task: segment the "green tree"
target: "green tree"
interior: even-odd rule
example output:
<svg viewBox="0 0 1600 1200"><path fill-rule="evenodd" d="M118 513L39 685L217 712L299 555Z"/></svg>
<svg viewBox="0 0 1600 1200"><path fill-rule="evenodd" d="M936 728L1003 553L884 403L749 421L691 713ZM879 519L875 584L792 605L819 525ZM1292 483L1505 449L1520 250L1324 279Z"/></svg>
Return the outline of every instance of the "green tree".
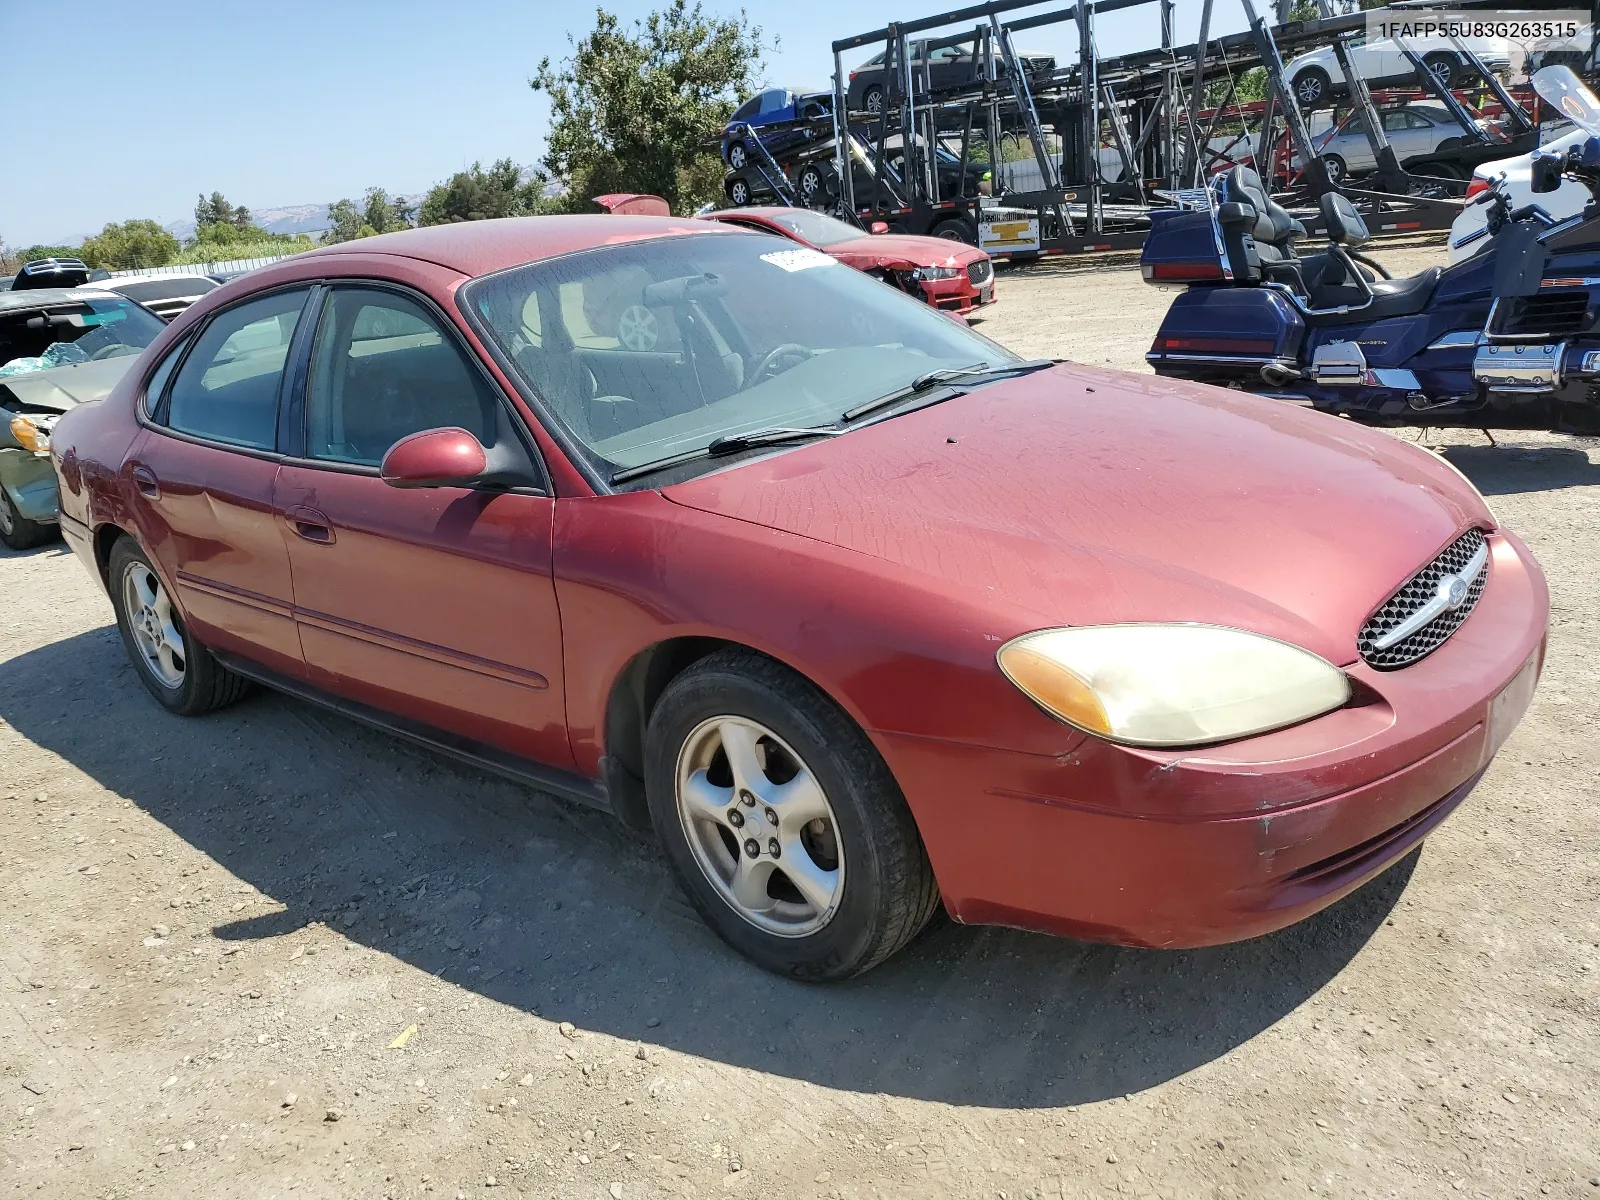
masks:
<svg viewBox="0 0 1600 1200"><path fill-rule="evenodd" d="M707 16L699 3L672 0L669 7L627 27L606 10L597 8L595 30L573 45L573 55L557 64L543 58L529 86L550 96L553 118L543 165L565 186L564 207L583 210L594 195L616 191L658 193L679 213L720 197L723 172L714 146L740 98L754 89L764 70L765 37L742 10L735 18Z"/></svg>
<svg viewBox="0 0 1600 1200"><path fill-rule="evenodd" d="M361 206L348 199L340 199L329 206L329 217L332 223L321 239L322 244L332 244L412 227L414 219L414 208L397 197L391 198L383 188L368 188Z"/></svg>
<svg viewBox="0 0 1600 1200"><path fill-rule="evenodd" d="M57 245L34 245L10 252L13 259L18 265L44 258L63 257L76 258L80 257L80 248Z"/></svg>
<svg viewBox="0 0 1600 1200"><path fill-rule="evenodd" d="M219 225L230 225L241 232L253 226L252 216L246 207L233 205L219 192L213 192L208 200L202 193L198 197L194 217L198 236L207 227Z"/></svg>
<svg viewBox="0 0 1600 1200"><path fill-rule="evenodd" d="M85 240L81 248L81 257L90 266L111 269L135 269L167 265L178 254L180 247L176 238L152 220L140 219L106 224L100 234Z"/></svg>
<svg viewBox="0 0 1600 1200"><path fill-rule="evenodd" d="M477 161L468 170L456 173L451 179L430 189L420 206L418 224L424 226L503 217L530 215L547 210L548 206L543 197L543 179L537 176L524 183L521 169L510 158L495 161L487 170Z"/></svg>

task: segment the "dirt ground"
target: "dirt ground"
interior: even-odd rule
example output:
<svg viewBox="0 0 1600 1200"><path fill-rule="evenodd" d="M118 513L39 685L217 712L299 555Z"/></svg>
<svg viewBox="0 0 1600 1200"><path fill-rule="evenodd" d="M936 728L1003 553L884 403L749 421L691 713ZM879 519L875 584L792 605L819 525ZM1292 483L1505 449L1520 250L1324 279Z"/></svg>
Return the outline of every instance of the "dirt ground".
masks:
<svg viewBox="0 0 1600 1200"><path fill-rule="evenodd" d="M1595 440L1465 433L1434 437L1545 563L1555 602L1547 672L1531 710L1472 798L1417 853L1335 908L1275 937L1184 954L1117 949L942 922L886 966L842 987L806 987L767 976L726 951L677 896L653 850L608 820L462 768L296 702L265 694L202 721L171 718L146 697L124 659L106 598L59 545L0 559L0 1193L23 1196L364 1197L1023 1197L1600 1196L1600 760L1595 643L1600 633L1600 447ZM1005 273L986 333L1026 354L1064 355L1138 370L1166 299L1124 266L1050 265ZM1386 255L1401 270L1441 258L1434 246Z"/></svg>

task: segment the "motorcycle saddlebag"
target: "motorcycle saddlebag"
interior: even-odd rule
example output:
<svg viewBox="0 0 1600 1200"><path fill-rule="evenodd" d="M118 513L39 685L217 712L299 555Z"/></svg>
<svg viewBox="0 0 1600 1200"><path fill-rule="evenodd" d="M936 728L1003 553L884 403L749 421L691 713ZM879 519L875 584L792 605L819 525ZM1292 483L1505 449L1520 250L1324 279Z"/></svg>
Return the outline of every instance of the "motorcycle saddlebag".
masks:
<svg viewBox="0 0 1600 1200"><path fill-rule="evenodd" d="M1219 286L1189 288L1174 299L1146 357L1159 374L1182 378L1234 382L1259 387L1262 383L1260 367L1275 363L1296 369L1306 332L1304 322L1292 303L1277 290L1254 287Z"/></svg>

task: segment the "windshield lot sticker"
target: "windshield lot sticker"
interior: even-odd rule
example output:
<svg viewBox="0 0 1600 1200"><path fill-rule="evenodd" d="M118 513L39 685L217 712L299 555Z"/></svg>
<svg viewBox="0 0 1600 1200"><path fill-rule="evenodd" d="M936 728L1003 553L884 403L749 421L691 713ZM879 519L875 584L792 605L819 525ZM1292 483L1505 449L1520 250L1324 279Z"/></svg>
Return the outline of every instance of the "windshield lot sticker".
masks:
<svg viewBox="0 0 1600 1200"><path fill-rule="evenodd" d="M818 251L807 248L798 248L772 252L761 255L762 260L773 264L790 273L815 267L836 265L835 259Z"/></svg>

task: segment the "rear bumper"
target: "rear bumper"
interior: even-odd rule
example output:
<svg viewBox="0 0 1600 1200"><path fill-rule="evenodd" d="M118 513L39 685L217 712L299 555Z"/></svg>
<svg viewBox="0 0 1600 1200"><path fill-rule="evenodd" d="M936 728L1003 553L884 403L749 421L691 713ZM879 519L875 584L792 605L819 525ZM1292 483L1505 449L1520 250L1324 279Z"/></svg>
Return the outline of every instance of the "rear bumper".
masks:
<svg viewBox="0 0 1600 1200"><path fill-rule="evenodd" d="M1358 665L1347 671L1379 699L1273 734L1186 754L1139 751L1087 738L1069 753L1051 758L895 735L878 739L918 821L949 912L960 921L1014 926L1099 941L1167 948L1209 945L1255 937L1299 921L1355 890L1411 851L1466 798L1525 707L1542 664L1549 601L1541 572L1513 537L1494 535L1493 576L1478 607L1452 638L1427 659L1400 671L1379 673Z"/></svg>

